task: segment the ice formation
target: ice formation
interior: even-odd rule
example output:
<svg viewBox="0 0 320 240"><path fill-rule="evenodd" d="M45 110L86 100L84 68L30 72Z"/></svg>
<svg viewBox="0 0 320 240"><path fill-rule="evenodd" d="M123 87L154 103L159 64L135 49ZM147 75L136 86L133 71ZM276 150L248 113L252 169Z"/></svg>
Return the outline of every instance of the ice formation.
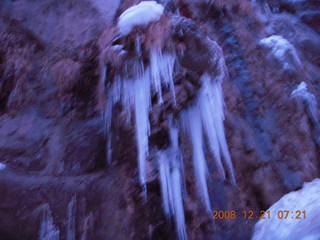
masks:
<svg viewBox="0 0 320 240"><path fill-rule="evenodd" d="M45 205L45 209L44 213L42 217L40 229L40 234L39 239L42 240L59 240L60 231L59 231L58 227L54 225L52 214L50 209L49 205Z"/></svg>
<svg viewBox="0 0 320 240"><path fill-rule="evenodd" d="M199 91L197 98L194 104L186 110L184 110L181 116L181 123L184 129L189 135L193 150L193 163L196 180L200 195L204 205L208 212L211 212L211 208L206 179L208 174L207 165L204 152L204 135L207 136L209 146L215 158L216 164L221 175L225 178L225 173L221 159L221 151L230 175L231 182L235 185L235 180L233 166L225 137L223 123L224 118L223 109L223 99L222 95L221 82L213 82L211 77L207 74L204 74L201 79L202 81L202 87Z"/></svg>
<svg viewBox="0 0 320 240"><path fill-rule="evenodd" d="M208 173L207 166L204 153L203 144L203 140L202 121L201 117L200 112L197 106L193 106L188 109L184 111L182 117L183 121L186 126L187 131L191 140L193 152L193 163L195 176L199 194L206 209L209 213L211 210L211 206L208 191L206 177L207 179Z"/></svg>
<svg viewBox="0 0 320 240"><path fill-rule="evenodd" d="M154 21L158 21L162 15L164 11L164 7L160 4L159 4L155 1L143 1L138 4L129 8L121 14L118 20L118 26L122 35L128 35L135 26L144 26Z"/></svg>
<svg viewBox="0 0 320 240"><path fill-rule="evenodd" d="M166 87L169 87L172 93L174 103L176 103L173 77L173 73L175 60L175 55L173 54L166 53L162 53L161 49L155 47L151 49L150 56L150 67L152 83L154 89L159 95L160 104L161 103L163 103L162 94L162 82L164 83Z"/></svg>
<svg viewBox="0 0 320 240"><path fill-rule="evenodd" d="M6 165L2 163L0 163L0 170L4 170L6 167Z"/></svg>
<svg viewBox="0 0 320 240"><path fill-rule="evenodd" d="M223 159L232 183L235 184L233 168L225 137L223 124L224 118L223 110L224 106L221 85L221 74L215 78L208 74L204 74L201 78L202 86L198 93L196 100L191 107L182 111L179 123L175 128L170 117L170 132L171 146L166 150L161 150L158 154L159 178L160 179L164 211L168 219L173 218L175 222L177 233L180 239L187 239L186 234L183 202L184 182L182 161L179 148L178 137L179 132L177 127L182 127L189 137L193 150L193 163L196 182L200 197L207 212L211 214L211 207L207 183L208 171L204 150L206 145L203 142L207 139L209 147L215 159L218 170L223 178L225 178L225 171L222 161ZM106 128L110 137L111 133L112 110L114 105L120 101L126 114L127 122L130 125L131 114L134 114L135 127L138 157L139 181L144 190L145 198L147 194L146 187L146 160L149 156L148 141L150 131L149 112L152 108L151 101L151 93L154 92L158 94L160 104L163 104L162 93L163 87L169 88L175 101L174 78L175 55L163 51L155 47L150 49L150 63L147 67L139 60L132 65L130 78L126 73L122 76L117 75L112 83L108 88L108 93L106 109ZM112 150L111 137L108 138L108 153L109 157ZM140 49L135 51L139 53Z"/></svg>
<svg viewBox="0 0 320 240"><path fill-rule="evenodd" d="M223 123L224 119L224 104L221 85L222 78L226 72L224 61L220 58L219 65L220 70L215 77L208 73L203 74L201 78L202 85L193 104L180 112L180 120L173 124L173 116L169 116L169 124L170 146L166 150L153 151L157 157L164 213L168 219L174 219L177 235L180 240L187 239L184 210L183 197L186 192L184 177L182 156L178 140L180 130L183 129L184 134L189 136L193 151L193 165L197 188L203 204L207 212L211 214L211 206L207 184L208 170L204 147L208 146L215 160L217 168L223 179L225 179L225 166L231 181L235 185L234 171L225 136ZM113 107L119 102L122 107L122 116L126 116L126 124L131 125L131 120L134 120L138 158L139 181L144 191L145 199L147 195L146 183L147 175L146 162L149 155L149 137L151 132L149 118L149 113L152 107L151 99L156 93L158 101L155 105L162 106L164 102L163 93L165 88L170 90L173 104L176 104L174 80L174 74L176 63L176 53L164 51L160 46L150 46L149 61L141 61L142 50L141 39L136 34L135 39L135 52L138 59L126 63L121 74L115 76L107 88L107 98L105 112L105 126L107 138L107 155L110 163L112 148L111 130ZM123 35L128 35L133 27L139 25L145 25L160 18L163 12L163 7L155 2L151 1L141 3L125 11L119 18L118 25Z"/></svg>
<svg viewBox="0 0 320 240"><path fill-rule="evenodd" d="M187 239L185 224L185 220L183 204L183 197L182 169L180 155L180 151L178 143L178 129L172 125L172 118L170 121L170 132L171 146L166 150L160 151L158 160L159 166L159 173L162 196L164 212L168 218L173 217L175 221L176 228L177 234L180 240Z"/></svg>
<svg viewBox="0 0 320 240"><path fill-rule="evenodd" d="M272 54L281 62L285 64L287 61L287 56L292 56L294 63L298 66L302 65L301 64L300 60L296 52L296 51L295 47L284 38L281 36L277 35L273 35L271 36L263 39L259 41L259 45L271 50Z"/></svg>
<svg viewBox="0 0 320 240"><path fill-rule="evenodd" d="M212 79L210 75L204 74L202 77L203 84L198 96L197 104L200 111L205 133L208 139L210 148L215 157L216 163L221 174L225 178L224 170L222 164L220 150L223 156L231 178L231 181L235 184L234 172L233 171L233 166L227 144L225 137L223 122L224 120L224 103L221 85L221 79L216 79L215 83Z"/></svg>
<svg viewBox="0 0 320 240"><path fill-rule="evenodd" d="M291 94L291 96L297 98L301 98L307 105L309 111L313 119L317 119L317 104L316 99L314 95L308 91L307 86L308 85L304 82L301 82L297 87Z"/></svg>
<svg viewBox="0 0 320 240"><path fill-rule="evenodd" d="M162 85L170 88L173 96L173 101L175 102L174 84L173 77L173 72L175 61L175 55L168 53L162 53L162 51L156 48L153 48L150 53L150 65L146 68L144 67L142 62L138 61L133 68L133 77L129 78L128 76L123 77L119 76L115 76L115 80L108 90L107 103L105 113L105 126L107 133L107 159L110 164L112 151L111 134L112 111L113 107L117 102L121 102L126 112L128 124L131 118L131 112L132 108L135 118L135 124L138 154L139 177L140 185L144 188L146 193L145 182L146 184L146 168L145 163L149 153L148 146L148 138L150 134L149 111L151 107L151 91L158 93L161 104L162 102Z"/></svg>
<svg viewBox="0 0 320 240"><path fill-rule="evenodd" d="M320 239L320 223L319 219L320 213L320 179L316 179L311 182L304 184L301 190L289 193L285 195L278 201L271 206L268 210L271 214L270 219L261 219L256 223L252 240L316 240ZM287 219L279 219L277 216L277 211L289 210L289 214ZM296 211L306 211L306 219L302 213L301 215L301 219L296 219L297 213Z"/></svg>
<svg viewBox="0 0 320 240"><path fill-rule="evenodd" d="M76 206L76 197L73 197L69 204L68 203L67 212L68 217L67 228L67 240L75 240L76 238L75 228L76 220L75 222Z"/></svg>
<svg viewBox="0 0 320 240"><path fill-rule="evenodd" d="M146 166L145 164L148 153L148 138L150 134L149 111L151 103L150 94L150 85L149 78L148 74L144 74L134 80L134 108L135 116L136 134L138 149L138 154L139 178L141 185L142 185L146 196Z"/></svg>

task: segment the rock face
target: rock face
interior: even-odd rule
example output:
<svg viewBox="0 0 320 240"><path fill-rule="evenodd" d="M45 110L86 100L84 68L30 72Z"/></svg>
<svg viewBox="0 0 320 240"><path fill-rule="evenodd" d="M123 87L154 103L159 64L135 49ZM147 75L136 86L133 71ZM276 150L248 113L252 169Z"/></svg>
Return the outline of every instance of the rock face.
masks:
<svg viewBox="0 0 320 240"><path fill-rule="evenodd" d="M237 211L239 219L213 219L204 206L194 172L194 145L188 134L179 134L178 140L184 164L181 172L184 221L187 239L251 239L257 218L245 220L241 212L266 210L288 192L300 189L304 182L308 182L320 176L318 151L320 129L316 105L319 97L320 59L319 13L320 7L317 1L261 0L196 1L192 0L158 1L165 9L160 19L146 26L133 28L130 34L120 37L117 25L118 17L128 8L140 2L133 0L115 1L69 0L61 2L48 0L36 1L16 1L2 0L0 7L0 240L31 239L102 239L177 239L185 234L176 234L177 222L168 220L162 206L163 186L159 183L158 154L172 147L171 118L174 126L181 124L181 113L193 106L204 86L203 74L211 73L215 82L221 82L225 102L224 121L225 136L231 158L236 184L232 184L232 173L223 155L221 169L210 149L209 134L204 134L203 154L207 163L206 180L212 211ZM146 69L159 59L151 57L150 52L156 48L162 55L161 59L171 61L167 54L174 57L173 69L163 68L158 74L162 80L166 71L171 72L173 85L163 83L150 92L150 107L146 114L150 127L145 165L145 177L141 185L141 167L138 163L139 147L136 138L137 111L142 116L142 105L138 105L129 117L122 100L114 101L110 98L110 89L121 78L132 79L135 75L136 63L141 64ZM286 40L273 43L271 49L258 42L271 36ZM304 95L292 94L303 81L307 87ZM125 89L127 95L136 93L135 87ZM290 47L281 48L281 42L287 42Z"/></svg>

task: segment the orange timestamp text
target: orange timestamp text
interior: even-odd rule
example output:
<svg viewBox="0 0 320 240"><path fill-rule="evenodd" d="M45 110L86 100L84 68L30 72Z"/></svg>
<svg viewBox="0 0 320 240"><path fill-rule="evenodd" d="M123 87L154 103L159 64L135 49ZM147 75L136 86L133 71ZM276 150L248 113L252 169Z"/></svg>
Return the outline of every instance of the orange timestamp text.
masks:
<svg viewBox="0 0 320 240"><path fill-rule="evenodd" d="M262 219L269 219L273 218L282 219L306 219L307 215L305 209L304 211L298 210L294 211L284 210L279 210L272 213L270 212L272 211L250 211L252 210L246 211L230 211L226 210L228 211L212 211L213 213L212 219L247 219L251 220Z"/></svg>

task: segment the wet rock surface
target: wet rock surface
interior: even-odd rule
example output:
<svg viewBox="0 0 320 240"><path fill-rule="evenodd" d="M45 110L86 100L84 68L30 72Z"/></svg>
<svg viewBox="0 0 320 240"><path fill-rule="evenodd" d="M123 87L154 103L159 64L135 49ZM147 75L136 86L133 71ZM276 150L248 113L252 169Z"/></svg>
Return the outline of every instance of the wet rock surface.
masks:
<svg viewBox="0 0 320 240"><path fill-rule="evenodd" d="M258 1L254 3L247 1L223 1L207 2L183 0L168 4L165 9L165 17L144 29L133 29L145 35L142 56L146 65L150 58L144 51L154 42L165 47L167 51L176 51L180 67L174 76L177 105L172 104L172 93L167 89L163 92L164 106L158 106L156 93L149 116L152 132L149 140L150 156L147 162L147 177L148 201L143 200L143 191L139 185L137 165L137 150L134 125L128 124L122 104L116 104L113 110L112 133L113 152L111 165L106 162L106 144L103 115L105 101L101 83L102 66L107 65L107 86L114 81L114 76L123 70L123 62L136 58L136 39L131 36L115 41L117 35L116 18L125 10L139 1L67 1L60 3L53 1L5 1L0 4L0 162L6 164L6 168L0 171L0 240L39 239L41 221L49 205L54 223L60 230L60 239L67 239L68 205L76 195L75 229L76 239L177 239L174 226L167 221L162 209L161 192L153 153L160 149L165 149L170 143L168 132L168 114L176 116L193 102L201 86L200 77L208 69L218 76L223 75L217 64L220 58L224 57L229 75L223 79L222 87L226 106L224 122L226 137L234 168L237 187L232 186L228 179L223 181L209 152L205 152L208 163L210 180L208 184L213 210L258 211L267 209L289 191L300 189L303 183L320 176L318 150L319 128L308 112L306 102L291 97L291 92L304 80L318 103L320 78L318 13L320 9L316 1ZM235 220L223 219L212 220L200 203L193 175L192 163L192 148L187 136L180 136L185 167L186 194L184 207L188 239L250 239L256 220L240 219ZM302 65L285 67L266 50L258 46L259 41L272 35L279 35L287 39L295 48ZM128 54L121 56L111 46L121 44ZM155 29L168 38L148 37Z"/></svg>

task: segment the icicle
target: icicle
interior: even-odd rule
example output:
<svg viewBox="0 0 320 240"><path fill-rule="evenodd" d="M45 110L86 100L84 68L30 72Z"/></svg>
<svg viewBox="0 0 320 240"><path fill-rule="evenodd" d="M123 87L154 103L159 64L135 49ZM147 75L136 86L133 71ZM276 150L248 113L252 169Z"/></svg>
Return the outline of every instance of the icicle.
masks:
<svg viewBox="0 0 320 240"><path fill-rule="evenodd" d="M183 186L181 173L183 169L179 160L180 154L178 143L178 129L172 125L172 120L170 117L169 123L170 127L170 131L171 145L167 150L159 152L159 156L158 160L159 166L160 183L161 187L164 211L168 220L172 216L174 218L178 237L181 240L187 239L185 224L184 207L183 209L182 186Z"/></svg>
<svg viewBox="0 0 320 240"><path fill-rule="evenodd" d="M140 57L142 53L141 46L141 40L139 35L137 35L136 38L135 47L136 45L136 52L137 56L139 56Z"/></svg>
<svg viewBox="0 0 320 240"><path fill-rule="evenodd" d="M172 186L173 198L174 204L175 220L177 232L178 236L180 240L184 240L188 238L187 237L185 226L185 219L183 205L182 194L182 190L181 185L182 187L180 170L177 162L173 163L174 164L171 176Z"/></svg>
<svg viewBox="0 0 320 240"><path fill-rule="evenodd" d="M174 87L173 74L175 59L175 55L166 53L162 54L161 48L155 47L151 49L150 54L150 69L153 89L159 94L159 101L161 105L163 102L162 95L161 82L162 84L161 80L162 78L165 85L165 86L169 87L172 93L174 104L176 104L175 93Z"/></svg>
<svg viewBox="0 0 320 240"><path fill-rule="evenodd" d="M161 68L159 67L162 61L162 57L161 50L158 48L152 48L150 52L150 69L151 73L152 85L154 89L159 95L159 101L161 105L163 102L162 96L161 79Z"/></svg>
<svg viewBox="0 0 320 240"><path fill-rule="evenodd" d="M40 231L40 235L39 239L42 240L59 240L60 231L59 231L58 227L54 225L53 219L50 208L48 204L46 204L44 213L42 217Z"/></svg>
<svg viewBox="0 0 320 240"><path fill-rule="evenodd" d="M222 162L221 163L220 151L221 150L230 175L231 181L234 185L236 184L233 167L225 136L223 123L224 119L224 115L223 111L224 103L222 92L221 83L220 81L215 81L213 82L211 78L207 73L202 76L202 81L203 85L198 96L198 106L201 112L205 132L208 137L210 147L215 157L216 162L219 170L224 179L225 177Z"/></svg>
<svg viewBox="0 0 320 240"><path fill-rule="evenodd" d="M105 127L108 133L107 142L107 160L110 164L112 150L111 133L112 110L115 104L120 100L126 112L128 123L129 121L132 108L134 109L136 133L138 153L139 177L140 183L144 190L145 198L146 196L146 159L148 155L148 138L150 134L149 111L151 107L151 88L156 91L159 95L160 102L163 103L162 96L161 81L164 81L165 86L170 87L173 96L174 104L175 100L173 74L175 59L175 55L169 54L162 54L161 49L157 48L153 48L150 53L150 67L144 69L143 63L139 60L133 67L133 78L131 78L116 76L114 82L109 88L106 108ZM138 53L142 50L139 47L136 49ZM128 70L127 67L123 70L127 73ZM137 38L136 42L139 44L140 40Z"/></svg>
<svg viewBox="0 0 320 240"><path fill-rule="evenodd" d="M210 76L206 75L203 78L203 84L198 100L198 106L201 112L201 115L205 131L209 142L209 146L211 150L215 157L216 162L220 173L225 180L225 175L221 159L219 141L218 137L218 133L216 129L216 125L217 119L216 115L221 115L222 105L220 99L215 97L215 93L212 88L210 82Z"/></svg>
<svg viewBox="0 0 320 240"><path fill-rule="evenodd" d="M146 166L145 164L148 153L148 138L150 134L149 111L151 105L150 94L150 84L148 76L146 74L141 76L134 80L134 106L135 116L136 132L138 151L139 179L142 186L144 190L145 198L146 196Z"/></svg>
<svg viewBox="0 0 320 240"><path fill-rule="evenodd" d="M190 137L190 139L193 149L193 161L197 187L203 203L207 211L211 213L211 208L206 179L208 172L205 158L203 140L203 130L207 136L210 149L214 156L219 171L225 179L225 173L221 158L221 151L230 176L232 184L236 185L234 174L233 166L227 144L225 136L223 123L224 117L223 111L224 103L222 94L221 83L220 79L214 79L218 81L212 81L212 78L208 74L204 74L201 79L202 81L202 85L194 105L183 111L181 117L181 124Z"/></svg>
<svg viewBox="0 0 320 240"><path fill-rule="evenodd" d="M206 178L208 174L207 165L205 159L203 147L203 139L202 124L200 112L196 105L184 111L182 115L182 121L190 137L193 149L193 161L194 169L196 180L197 185L200 196L205 207L208 212L211 212L211 208L207 185Z"/></svg>
<svg viewBox="0 0 320 240"><path fill-rule="evenodd" d="M74 196L71 201L68 205L67 210L68 217L67 228L67 240L75 240L75 224L76 206L76 197Z"/></svg>
<svg viewBox="0 0 320 240"><path fill-rule="evenodd" d="M80 240L87 240L88 238L89 233L90 225L92 221L93 217L92 213L91 213L83 219L81 228L82 232Z"/></svg>
<svg viewBox="0 0 320 240"><path fill-rule="evenodd" d="M173 194L173 190L172 186L170 168L170 162L166 151L163 151L159 153L159 160L158 158L159 166L159 170L160 180L162 195L163 206L165 214L168 219L173 215L174 215Z"/></svg>

